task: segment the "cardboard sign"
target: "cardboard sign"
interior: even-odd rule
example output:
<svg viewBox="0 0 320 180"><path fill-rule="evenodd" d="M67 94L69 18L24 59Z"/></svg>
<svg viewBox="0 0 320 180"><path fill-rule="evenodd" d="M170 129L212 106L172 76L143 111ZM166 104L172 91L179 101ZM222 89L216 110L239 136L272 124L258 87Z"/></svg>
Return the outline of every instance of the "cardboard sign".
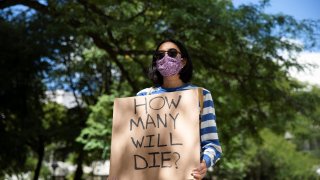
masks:
<svg viewBox="0 0 320 180"><path fill-rule="evenodd" d="M158 180L169 180L174 179L178 180L193 179L191 175L192 170L200 165L200 148L199 125L199 109L198 90L190 90L154 95L119 98L115 99L114 105L112 135L110 175L108 179L127 180Z"/></svg>

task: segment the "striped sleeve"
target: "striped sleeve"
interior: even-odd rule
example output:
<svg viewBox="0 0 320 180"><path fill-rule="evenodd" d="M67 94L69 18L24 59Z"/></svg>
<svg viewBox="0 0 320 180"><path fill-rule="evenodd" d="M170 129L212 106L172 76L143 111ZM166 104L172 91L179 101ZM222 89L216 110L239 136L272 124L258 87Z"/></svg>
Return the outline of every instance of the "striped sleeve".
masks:
<svg viewBox="0 0 320 180"><path fill-rule="evenodd" d="M217 129L215 112L214 103L211 94L208 90L204 89L203 90L203 94L204 98L203 105L203 110L201 116L200 132L201 140L201 149L203 154L202 159L205 160L207 167L214 166L219 159L220 159L222 152L221 146L219 141Z"/></svg>
<svg viewBox="0 0 320 180"><path fill-rule="evenodd" d="M136 95L139 96L143 96L147 95L150 90L150 88L146 88L144 89L139 91Z"/></svg>

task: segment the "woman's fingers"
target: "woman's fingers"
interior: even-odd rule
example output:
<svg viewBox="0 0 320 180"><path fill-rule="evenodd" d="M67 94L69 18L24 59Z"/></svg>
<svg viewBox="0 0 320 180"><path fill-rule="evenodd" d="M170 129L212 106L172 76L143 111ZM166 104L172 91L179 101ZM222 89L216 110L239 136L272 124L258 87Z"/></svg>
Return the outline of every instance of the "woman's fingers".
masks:
<svg viewBox="0 0 320 180"><path fill-rule="evenodd" d="M197 179L201 179L205 176L206 170L205 169L201 171L193 171L191 175L196 179L199 180Z"/></svg>
<svg viewBox="0 0 320 180"><path fill-rule="evenodd" d="M191 175L197 180L199 180L203 178L205 176L207 169L205 162L206 161L202 161L202 163L200 163L200 166L196 168L194 168Z"/></svg>
<svg viewBox="0 0 320 180"><path fill-rule="evenodd" d="M201 179L201 175L197 173L192 173L192 175L196 180L200 180Z"/></svg>

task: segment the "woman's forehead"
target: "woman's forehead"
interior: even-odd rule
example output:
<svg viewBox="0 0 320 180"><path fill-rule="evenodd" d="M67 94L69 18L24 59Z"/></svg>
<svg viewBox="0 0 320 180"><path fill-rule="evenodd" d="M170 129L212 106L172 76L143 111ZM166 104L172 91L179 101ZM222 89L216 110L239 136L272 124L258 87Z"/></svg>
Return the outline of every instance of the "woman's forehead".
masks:
<svg viewBox="0 0 320 180"><path fill-rule="evenodd" d="M179 47L175 44L171 42L166 42L162 44L161 44L158 50L161 51L168 51L169 49L173 49L172 48L177 50L180 51Z"/></svg>

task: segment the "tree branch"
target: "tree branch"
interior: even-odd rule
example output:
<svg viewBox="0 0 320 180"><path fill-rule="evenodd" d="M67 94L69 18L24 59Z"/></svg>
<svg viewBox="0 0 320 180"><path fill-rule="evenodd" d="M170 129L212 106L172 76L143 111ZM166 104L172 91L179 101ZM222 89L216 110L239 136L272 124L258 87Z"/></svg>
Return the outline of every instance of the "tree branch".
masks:
<svg viewBox="0 0 320 180"><path fill-rule="evenodd" d="M106 15L103 11L93 4L90 3L86 0L79 0L77 1L85 7L85 8L90 9L90 10L98 15L103 17L105 21L106 20L112 20L113 18L113 17Z"/></svg>
<svg viewBox="0 0 320 180"><path fill-rule="evenodd" d="M123 65L121 63L117 58L117 56L116 51L114 51L111 45L103 41L99 36L93 33L89 32L87 34L91 37L96 45L100 48L106 50L106 52L108 52L112 59L116 64L119 68L123 76L125 77L132 88L133 90L137 92L138 90L138 88L136 84L131 78L128 73L125 69Z"/></svg>
<svg viewBox="0 0 320 180"><path fill-rule="evenodd" d="M139 51L123 51L117 52L121 49L115 49L109 44L104 41L96 34L91 32L87 32L86 34L93 39L93 40L97 47L98 47L107 51L105 52L108 52L112 59L116 64L119 68L122 74L127 80L130 85L133 89L134 91L138 91L137 85L136 84L125 69L121 62L117 59L117 54L122 54L120 55L129 54L148 54L151 52ZM48 7L42 4L37 1L23 0L2 0L4 1L0 1L0 9L3 9L12 6L16 5L21 4L34 9L40 12L50 14ZM97 14L103 17L108 19L112 19L112 17L108 16L96 6L87 2L83 0L78 0L78 2L82 4L84 7L88 8ZM70 21L70 25L76 28L80 26L81 26L81 24L78 20L74 19L73 19L71 20Z"/></svg>
<svg viewBox="0 0 320 180"><path fill-rule="evenodd" d="M153 53L153 51L149 50L120 50L117 52L121 55L152 55Z"/></svg>
<svg viewBox="0 0 320 180"><path fill-rule="evenodd" d="M128 22L131 22L137 17L144 15L147 10L148 10L150 3L151 2L147 2L145 5L145 6L142 11L141 11L129 18L124 21Z"/></svg>

